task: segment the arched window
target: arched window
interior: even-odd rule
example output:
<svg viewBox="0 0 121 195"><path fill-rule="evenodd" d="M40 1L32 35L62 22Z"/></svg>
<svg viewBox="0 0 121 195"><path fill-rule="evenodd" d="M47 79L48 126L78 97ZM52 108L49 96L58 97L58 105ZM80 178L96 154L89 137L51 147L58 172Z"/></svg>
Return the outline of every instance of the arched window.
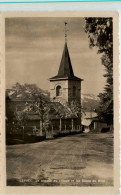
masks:
<svg viewBox="0 0 121 195"><path fill-rule="evenodd" d="M76 95L76 88L77 87L73 86L73 97L77 96Z"/></svg>
<svg viewBox="0 0 121 195"><path fill-rule="evenodd" d="M62 91L61 86L57 86L56 89L56 96L61 96Z"/></svg>

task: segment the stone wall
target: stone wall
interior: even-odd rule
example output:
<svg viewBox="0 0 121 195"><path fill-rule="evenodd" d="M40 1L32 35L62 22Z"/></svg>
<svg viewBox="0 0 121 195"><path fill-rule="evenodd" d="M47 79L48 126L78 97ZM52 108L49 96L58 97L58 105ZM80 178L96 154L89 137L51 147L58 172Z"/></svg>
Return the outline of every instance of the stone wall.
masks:
<svg viewBox="0 0 121 195"><path fill-rule="evenodd" d="M69 80L68 83L68 101L70 102L74 100L78 101L79 103L81 100L81 81L79 81ZM75 87L76 91L75 92L75 96L73 93L73 87Z"/></svg>
<svg viewBox="0 0 121 195"><path fill-rule="evenodd" d="M51 81L50 84L50 95L51 101L60 102L64 102L62 101L67 102L68 102L68 80L62 80L60 81ZM62 90L62 95L61 96L57 96L56 98L56 88L57 86L61 86Z"/></svg>
<svg viewBox="0 0 121 195"><path fill-rule="evenodd" d="M59 102L63 103L64 102L71 102L72 100L76 100L80 102L81 100L80 98L81 94L80 96L81 90L81 81L69 80L61 80L59 81L51 81L50 84L50 95L51 101ZM56 96L56 88L57 86L61 86L62 88L62 92L61 96ZM73 94L73 89L74 85L76 90L75 97Z"/></svg>

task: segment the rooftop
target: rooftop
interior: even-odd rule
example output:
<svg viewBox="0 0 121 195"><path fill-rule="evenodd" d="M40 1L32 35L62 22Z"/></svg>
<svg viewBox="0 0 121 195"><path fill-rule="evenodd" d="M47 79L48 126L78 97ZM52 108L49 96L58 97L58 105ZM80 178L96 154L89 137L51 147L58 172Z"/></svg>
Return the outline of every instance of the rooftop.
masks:
<svg viewBox="0 0 121 195"><path fill-rule="evenodd" d="M52 81L53 80L59 80L57 79L61 80L59 79L64 80L62 79L66 80L64 79L68 80L66 79L73 80L81 80L79 81L83 80L75 76L74 75L74 74L72 66L70 57L67 44L65 41L65 44L63 52L61 61L60 66L58 72L59 73L55 76L49 79Z"/></svg>

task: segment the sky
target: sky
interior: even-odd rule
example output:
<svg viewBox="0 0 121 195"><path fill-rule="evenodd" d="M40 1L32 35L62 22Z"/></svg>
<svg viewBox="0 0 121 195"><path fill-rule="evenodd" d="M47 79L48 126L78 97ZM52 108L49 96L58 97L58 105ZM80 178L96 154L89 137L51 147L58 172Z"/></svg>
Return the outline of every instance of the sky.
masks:
<svg viewBox="0 0 121 195"><path fill-rule="evenodd" d="M82 83L82 94L93 94L97 95L104 90L105 80L103 76L105 72L104 67L101 63L101 54L97 54L97 48L90 49L88 36L84 30L85 22L84 18L59 18L55 17L51 18L47 17L41 17L39 18L7 18L5 22L5 31L6 53L5 61L6 65L6 88L9 89L17 82L22 84L26 83L31 84L35 84L42 89L49 90L49 81L48 79L56 75L58 71L61 59L65 41L64 32L64 24L65 20L68 24L67 25L68 32L67 43L74 72L75 76L85 79Z"/></svg>

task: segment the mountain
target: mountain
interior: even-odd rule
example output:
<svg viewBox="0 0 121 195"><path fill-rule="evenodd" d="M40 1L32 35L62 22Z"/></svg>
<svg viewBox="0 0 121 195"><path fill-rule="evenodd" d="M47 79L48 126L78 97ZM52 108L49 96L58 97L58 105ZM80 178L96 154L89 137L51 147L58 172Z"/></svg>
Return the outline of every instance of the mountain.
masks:
<svg viewBox="0 0 121 195"><path fill-rule="evenodd" d="M20 85L11 89L6 89L6 98L15 101L21 101L32 100L36 99L34 97L34 95L41 94L44 98L49 100L49 92L46 90L39 89L39 88L34 85L29 85L25 84L27 85Z"/></svg>
<svg viewBox="0 0 121 195"><path fill-rule="evenodd" d="M44 98L49 100L49 96L50 96L49 92L46 90L39 89L36 85L32 84L34 85L24 84L26 85L20 85L18 82L15 87L11 89L7 89L6 92L7 97L11 99L12 100L19 100L17 101L26 100L32 100L33 98L32 93L36 94L36 92L41 94ZM99 99L96 95L92 94L81 94L81 96L82 108L86 111L94 111L99 105Z"/></svg>
<svg viewBox="0 0 121 195"><path fill-rule="evenodd" d="M82 108L85 110L92 111L96 110L99 105L99 99L96 95L92 94L81 94L81 100Z"/></svg>

